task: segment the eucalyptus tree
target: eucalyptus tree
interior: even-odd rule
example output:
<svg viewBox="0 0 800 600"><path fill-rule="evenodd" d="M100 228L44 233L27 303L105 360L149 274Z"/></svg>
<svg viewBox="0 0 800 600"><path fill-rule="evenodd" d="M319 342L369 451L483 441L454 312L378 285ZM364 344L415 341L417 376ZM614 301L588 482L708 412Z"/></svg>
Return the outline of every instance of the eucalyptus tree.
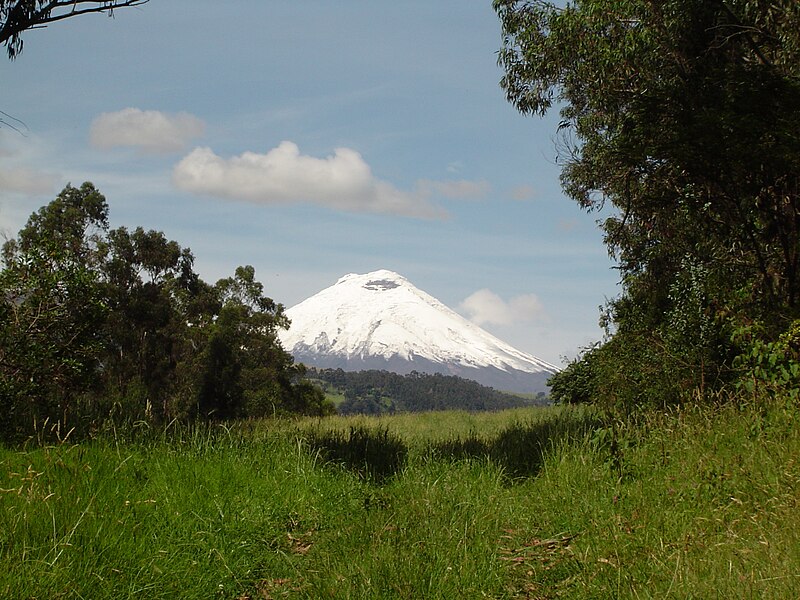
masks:
<svg viewBox="0 0 800 600"><path fill-rule="evenodd" d="M75 415L79 398L96 380L104 343L101 326L107 314L107 307L99 281L96 249L102 233L107 226L107 206L104 197L88 182L79 188L67 186L55 200L32 215L16 239L7 241L3 247L0 283L0 437L12 438L29 430L34 422L69 423Z"/></svg>
<svg viewBox="0 0 800 600"><path fill-rule="evenodd" d="M109 311L104 327L108 343L105 355L103 376L111 396L126 404L125 411L163 420L182 415L186 410L186 402L176 401L185 395L182 363L191 360L203 338L191 327L208 321L216 310L218 302L207 301L208 288L193 270L194 258L190 250L169 239L161 232L138 227L132 231L122 227L108 232L100 247L102 258L100 269Z"/></svg>
<svg viewBox="0 0 800 600"><path fill-rule="evenodd" d="M198 409L201 416L217 419L226 419L244 416L262 416L288 412L312 414L331 412L321 391L303 380L304 367L295 364L291 355L283 349L278 339L278 331L289 327L290 323L281 304L264 295L263 285L255 279L255 269L250 265L237 267L234 276L219 280L213 288L221 305L219 311L210 327L198 400Z"/></svg>
<svg viewBox="0 0 800 600"><path fill-rule="evenodd" d="M238 267L233 277L222 279L212 286L204 282L194 270L193 253L157 230L109 228L107 199L89 182L78 188L69 185L50 203L33 214L17 237L3 244L0 277L0 442L24 439L46 422L60 427L63 435L74 426L84 433L104 422L144 420L155 422L193 418L228 419L285 412L324 413L331 409L321 391L303 379L304 371L279 344L277 330L290 326L282 306L265 295L252 267Z"/></svg>
<svg viewBox="0 0 800 600"><path fill-rule="evenodd" d="M623 295L609 306L608 321L618 335L616 354L633 360L640 351L653 356L652 371L665 356L683 363L704 385L708 367L717 372L730 361L729 324L760 320L777 331L800 313L800 5L794 0L578 0L560 6L544 1L494 0L504 33L499 61L506 71L501 84L508 98L523 114L543 114L557 106L560 112L562 183L567 194L589 212L611 204L613 214L602 223L609 254L617 260L623 284ZM621 352L635 342L634 356Z"/></svg>

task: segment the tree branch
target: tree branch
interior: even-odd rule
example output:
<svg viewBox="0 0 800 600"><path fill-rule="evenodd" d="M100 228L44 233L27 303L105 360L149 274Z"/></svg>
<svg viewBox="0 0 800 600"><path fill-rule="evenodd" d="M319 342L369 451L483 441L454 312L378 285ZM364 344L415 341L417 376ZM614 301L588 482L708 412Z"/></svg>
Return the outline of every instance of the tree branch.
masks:
<svg viewBox="0 0 800 600"><path fill-rule="evenodd" d="M754 27L748 27L743 24L739 18L727 4L724 0L720 0L719 4L730 18L733 20L733 24L739 28L738 34L739 33L745 37L751 49L755 54L763 65L772 68L772 64L763 53L753 37L749 33L755 31L761 31Z"/></svg>
<svg viewBox="0 0 800 600"><path fill-rule="evenodd" d="M72 10L66 13L62 13L55 16L49 16L41 20L36 24L43 25L84 14L103 12L108 12L110 17L116 8L130 7L137 6L147 3L150 0L124 0L117 2L102 2L102 6L96 6L88 8L76 9L76 6L80 4L100 4L101 2L97 0L54 0L47 8L48 13L54 9L68 6L72 6Z"/></svg>
<svg viewBox="0 0 800 600"><path fill-rule="evenodd" d="M23 31L46 26L50 23L85 14L105 12L111 16L116 8L140 6L150 0L52 0L47 3L41 2L37 10L37 0L19 0L9 8L5 8L6 2L0 3L3 7L0 17L4 17L4 21L0 22L0 42L6 45L9 58L13 60L22 50L22 41L20 37ZM79 5L93 5L86 7L79 7ZM58 9L71 9L62 12Z"/></svg>

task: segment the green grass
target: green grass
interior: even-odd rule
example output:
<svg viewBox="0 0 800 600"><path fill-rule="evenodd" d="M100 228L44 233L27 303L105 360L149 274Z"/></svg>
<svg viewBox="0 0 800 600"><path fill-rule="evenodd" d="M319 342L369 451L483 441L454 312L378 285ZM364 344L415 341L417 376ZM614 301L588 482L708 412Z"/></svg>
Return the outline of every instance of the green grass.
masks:
<svg viewBox="0 0 800 600"><path fill-rule="evenodd" d="M249 422L230 429L214 427L104 437L93 442L0 453L0 598L355 598L800 598L800 414L794 406L773 402L756 407L725 406L641 417L634 423L603 419L584 408L528 409L484 414L449 412L388 417ZM392 466L386 472L369 470L384 463Z"/></svg>
<svg viewBox="0 0 800 600"><path fill-rule="evenodd" d="M545 508L521 526L520 548L532 549L522 562L528 570L519 580L520 587L544 596L629 598L800 598L800 518L796 509L800 493L800 446L796 411L773 407L769 414L751 409L742 412L730 405L718 411L700 410L665 416L654 415L634 429L616 431L616 444L598 434L586 444L562 447L557 461L549 461L538 478L525 485Z"/></svg>

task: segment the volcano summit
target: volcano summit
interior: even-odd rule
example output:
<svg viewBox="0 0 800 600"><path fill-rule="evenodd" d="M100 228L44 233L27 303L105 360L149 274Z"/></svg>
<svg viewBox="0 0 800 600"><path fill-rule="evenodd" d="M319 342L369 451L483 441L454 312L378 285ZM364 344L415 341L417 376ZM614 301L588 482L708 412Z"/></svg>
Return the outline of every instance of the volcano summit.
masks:
<svg viewBox="0 0 800 600"><path fill-rule="evenodd" d="M558 368L531 355L522 352L503 342L449 308L396 273L388 270L380 270L365 274L348 274L334 284L286 311L293 325L279 335L281 343L300 363L321 368L341 368L347 371L378 369L406 375L412 371L460 376L503 391L538 392L546 390L546 381Z"/></svg>

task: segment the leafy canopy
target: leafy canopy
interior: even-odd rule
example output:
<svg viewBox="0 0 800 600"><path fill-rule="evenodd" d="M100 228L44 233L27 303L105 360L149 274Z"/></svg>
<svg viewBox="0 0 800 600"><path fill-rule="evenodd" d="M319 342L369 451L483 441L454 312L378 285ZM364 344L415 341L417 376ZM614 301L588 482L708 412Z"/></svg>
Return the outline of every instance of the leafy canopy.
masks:
<svg viewBox="0 0 800 600"><path fill-rule="evenodd" d="M287 413L323 414L332 410L321 391L303 379L304 371L280 345L276 332L290 325L282 306L266 296L252 266L237 267L234 275L209 286L195 273L193 253L155 230L121 228L109 230L107 201L90 182L78 188L67 186L55 200L32 215L17 237L3 244L0 277L0 441L19 441L41 433L46 422L64 433L76 428L81 435L109 423L143 421L161 423L177 419L228 419Z"/></svg>
<svg viewBox="0 0 800 600"><path fill-rule="evenodd" d="M730 364L730 324L764 320L768 330L779 331L797 315L800 302L800 108L800 4L793 0L577 0L560 7L544 1L494 0L504 35L499 61L506 71L501 83L508 98L523 114L543 114L556 106L560 111L562 182L566 193L589 212L611 204L613 215L602 223L609 254L617 260L624 291L609 307L606 322L618 338L615 352L643 368L647 359L654 363L641 371L644 375L671 363L686 375L686 388L707 383L707 375L717 379ZM612 356L607 363L593 350L593 373L601 363L618 373ZM647 348L647 358L626 353L634 348Z"/></svg>

